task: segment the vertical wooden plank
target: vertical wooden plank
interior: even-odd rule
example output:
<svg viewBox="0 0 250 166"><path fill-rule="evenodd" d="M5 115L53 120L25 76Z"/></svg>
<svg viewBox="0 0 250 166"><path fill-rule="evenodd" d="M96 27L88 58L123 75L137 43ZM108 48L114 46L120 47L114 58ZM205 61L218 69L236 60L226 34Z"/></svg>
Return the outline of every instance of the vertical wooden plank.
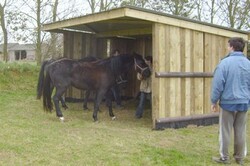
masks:
<svg viewBox="0 0 250 166"><path fill-rule="evenodd" d="M165 90L160 92L163 93L164 93L164 98L161 102L165 103L164 104L165 110L165 117L170 117L171 115L171 109L172 109L170 105L170 98L172 97L170 93L170 79L168 78L163 78L159 80L164 84L165 89L162 90ZM166 40L162 47L159 49L165 49L165 55L164 53L165 61L164 59L165 64L165 68L164 71L170 71L170 55L171 57L170 46L171 40L170 36L171 30L170 32L170 27L169 25L165 25L165 36ZM165 47L164 45L165 43Z"/></svg>
<svg viewBox="0 0 250 166"><path fill-rule="evenodd" d="M180 62L181 72L185 72L185 56L186 58L185 52L186 38L185 34L186 32L184 28L180 28L180 37L182 40L180 42ZM180 96L181 98L179 99L181 103L181 116L185 116L186 106L185 99L186 101L185 91L186 87L185 80L186 80L185 78L181 78L181 84L180 88L181 96Z"/></svg>
<svg viewBox="0 0 250 166"><path fill-rule="evenodd" d="M166 69L167 64L166 63L166 51L165 42L166 44L169 39L168 36L168 26L161 24L159 27L159 41L158 45L159 49L158 51L159 61L159 71L165 71ZM165 90L166 90L165 84L165 80L164 78L160 78L159 81L159 117L166 117L166 111L170 110L167 108L166 107L167 100L166 99L166 94Z"/></svg>
<svg viewBox="0 0 250 166"><path fill-rule="evenodd" d="M170 49L169 47L170 52L169 57L170 55L170 71L173 72L180 72L180 38L181 40L180 33L180 28L171 26L170 29L170 34L169 40L171 41L170 44ZM170 78L170 90L169 95L171 96L170 99L170 116L172 117L181 116L181 103L180 99L181 99L180 93L180 89L181 85L180 78Z"/></svg>
<svg viewBox="0 0 250 166"><path fill-rule="evenodd" d="M148 36L145 38L146 42L145 52L146 54L144 55L149 55L153 56L152 53L152 37L150 36Z"/></svg>
<svg viewBox="0 0 250 166"><path fill-rule="evenodd" d="M87 39L86 38L86 34L84 34L80 37L82 38L81 41L82 39L82 44L81 49L82 47L82 52L81 55L82 53L82 58L86 57L87 56L86 53L86 47L87 43L86 45Z"/></svg>
<svg viewBox="0 0 250 166"><path fill-rule="evenodd" d="M202 32L194 31L193 36L194 40L192 41L196 42L194 44L194 48L193 53L194 57L193 62L194 60L194 71L197 72L203 72L203 34ZM195 110L194 114L203 114L203 97L204 91L203 78L195 78L194 83L194 88L195 86L194 93L194 112Z"/></svg>
<svg viewBox="0 0 250 166"><path fill-rule="evenodd" d="M184 55L184 66L185 64L184 71L187 72L192 72L192 68L193 64L192 62L193 62L191 57L192 55L191 50L193 45L192 42L193 42L192 38L192 34L191 30L187 30L187 28L184 33L185 37L185 41L184 50L185 50ZM191 94L192 94L192 90L191 88L192 82L192 78L185 78L185 80L184 99L183 97L185 105L184 109L184 113L181 114L184 116L189 116L191 111L192 107L191 108L193 102Z"/></svg>
<svg viewBox="0 0 250 166"><path fill-rule="evenodd" d="M211 57L213 56L212 47L211 48L213 40L212 39L212 34L207 34L206 32L204 42L204 72L213 72L214 68L212 68L212 59ZM210 105L211 105L210 101L211 83L212 79L210 78L205 78L204 81L204 114L206 114L210 113Z"/></svg>
<svg viewBox="0 0 250 166"><path fill-rule="evenodd" d="M73 54L74 59L79 59L81 58L82 50L82 34L77 33L74 35L74 39L73 52L74 56Z"/></svg>
<svg viewBox="0 0 250 166"><path fill-rule="evenodd" d="M93 35L89 34L83 34L81 37L81 50L78 51L81 51L81 57L94 56L96 56L98 54L97 51L103 52L103 48L99 47L97 49L97 45L96 43L97 41ZM100 57L99 55L98 57Z"/></svg>
<svg viewBox="0 0 250 166"><path fill-rule="evenodd" d="M90 35L91 38L90 39L91 46L90 51L90 56L98 56L97 53L97 39L95 35ZM105 50L102 51L108 52L107 51L107 46Z"/></svg>
<svg viewBox="0 0 250 166"><path fill-rule="evenodd" d="M73 41L74 37L73 32L65 32L64 35L64 57L68 58L72 58L73 52L73 45L74 45ZM72 97L72 88L68 88L65 94L65 97Z"/></svg>
<svg viewBox="0 0 250 166"><path fill-rule="evenodd" d="M74 33L73 44L74 42L73 46L73 50L72 59L79 59L81 58L82 50L82 38L81 34L77 33ZM77 98L77 99L81 98L81 90L76 88L72 87L72 96L73 98Z"/></svg>
<svg viewBox="0 0 250 166"><path fill-rule="evenodd" d="M220 60L229 54L228 49L228 38L222 36L218 36L218 40L217 38L218 44L218 48L217 46L218 52L218 56L220 57L218 62L218 64Z"/></svg>
<svg viewBox="0 0 250 166"><path fill-rule="evenodd" d="M69 53L69 38L70 40L69 33L68 32L64 32L64 36L63 34L64 38L62 39L64 39L63 43L64 41L64 51L63 49L64 53L63 51L63 57L67 57L67 56Z"/></svg>
<svg viewBox="0 0 250 166"><path fill-rule="evenodd" d="M211 37L210 42L211 40L210 46L209 48L211 53L210 55L211 65L210 63L211 68L210 68L213 73L215 69L215 68L220 60L221 59L219 53L218 49L217 48L218 43L217 42L217 35L210 35L210 39ZM212 80L211 78L210 85L210 91L211 93L211 88ZM210 99L209 97L209 101L210 103Z"/></svg>
<svg viewBox="0 0 250 166"><path fill-rule="evenodd" d="M228 37L224 37L210 34L205 34L205 61L204 65L205 65L204 71L207 72L214 72L215 68L218 64L220 60L228 54L227 44L228 40ZM204 89L205 89L204 96L204 114L206 114L210 113L210 104L211 106L210 98L211 86L212 82L212 78L205 78L205 82Z"/></svg>
<svg viewBox="0 0 250 166"><path fill-rule="evenodd" d="M86 34L85 39L86 37L85 46L85 56L91 56L90 50L91 46L91 40L89 39L91 39L89 34Z"/></svg>
<svg viewBox="0 0 250 166"><path fill-rule="evenodd" d="M159 78L155 78L155 76L153 72L152 79L152 115L153 127L155 127L155 120L159 118L160 117L159 114L160 111L159 102L160 99L159 98L160 93L159 88ZM163 56L159 54L160 47L159 46L159 41L160 34L159 29L160 24L156 23L154 23L152 27L152 34L153 46L152 50L153 54L153 67L154 71L159 71L159 64L160 56Z"/></svg>
<svg viewBox="0 0 250 166"><path fill-rule="evenodd" d="M229 37L224 37L224 47L223 52L224 50L224 55L228 54L228 43Z"/></svg>

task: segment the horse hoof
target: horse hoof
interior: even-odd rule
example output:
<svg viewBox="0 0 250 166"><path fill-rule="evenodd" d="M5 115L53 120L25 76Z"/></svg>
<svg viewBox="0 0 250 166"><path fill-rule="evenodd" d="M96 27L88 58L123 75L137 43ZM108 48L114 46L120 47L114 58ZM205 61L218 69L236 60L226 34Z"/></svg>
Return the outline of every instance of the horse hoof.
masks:
<svg viewBox="0 0 250 166"><path fill-rule="evenodd" d="M64 122L65 118L64 120L64 117L59 117L59 120L62 122Z"/></svg>
<svg viewBox="0 0 250 166"><path fill-rule="evenodd" d="M97 118L93 118L93 122L98 123L98 119Z"/></svg>
<svg viewBox="0 0 250 166"><path fill-rule="evenodd" d="M112 120L116 120L116 117L114 116L113 115Z"/></svg>

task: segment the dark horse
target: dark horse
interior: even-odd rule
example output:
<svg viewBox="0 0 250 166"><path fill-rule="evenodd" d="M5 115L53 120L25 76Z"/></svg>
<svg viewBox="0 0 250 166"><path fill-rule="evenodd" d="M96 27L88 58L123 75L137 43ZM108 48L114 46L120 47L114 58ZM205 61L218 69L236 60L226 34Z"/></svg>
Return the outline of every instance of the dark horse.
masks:
<svg viewBox="0 0 250 166"><path fill-rule="evenodd" d="M42 63L39 75L37 87L37 99L40 99L42 97L42 93L44 80L44 74L47 70L47 66L59 60L60 60L64 59L62 58L58 59L51 59L43 61L43 63ZM83 62L91 62L95 61L100 60L99 58L92 56L88 56L78 60L76 61ZM85 110L88 109L87 104L88 99L90 95L90 90L86 90L85 95L83 106L84 111ZM68 109L68 106L67 106L63 97L61 97L60 100L63 108ZM52 85L51 83L51 92L53 91L54 87L53 83Z"/></svg>
<svg viewBox="0 0 250 166"><path fill-rule="evenodd" d="M43 89L43 105L45 111L52 111L53 105L51 99L52 92L51 89L51 85L52 83L56 90L53 100L56 110L56 114L61 120L65 120L59 106L59 101L69 86L73 86L79 89L95 91L96 93L93 116L94 121L97 121L97 115L99 108L99 106L104 96L106 95L107 105L109 109L109 114L114 120L115 118L112 108L112 102L110 96L107 94L110 94L111 88L115 83L116 77L120 75L128 70L134 66L136 71L142 74L143 77L149 77L151 73L149 67L145 62L142 56L134 53L135 54L129 55L127 54L96 61L94 62L82 62L74 60L66 59L62 59L54 62L47 66L46 76L45 74Z"/></svg>

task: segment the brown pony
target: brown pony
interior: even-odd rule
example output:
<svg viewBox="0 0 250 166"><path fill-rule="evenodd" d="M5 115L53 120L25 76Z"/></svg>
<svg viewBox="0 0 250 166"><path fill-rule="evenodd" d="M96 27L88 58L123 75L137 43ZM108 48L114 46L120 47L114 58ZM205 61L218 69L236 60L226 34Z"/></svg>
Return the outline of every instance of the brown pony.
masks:
<svg viewBox="0 0 250 166"><path fill-rule="evenodd" d="M57 116L61 120L65 120L59 106L59 101L62 97L66 90L71 86L79 89L95 91L96 93L93 116L94 121L98 121L97 115L101 101L106 94L106 99L107 105L109 109L109 114L114 120L115 118L112 108L112 102L110 94L111 94L111 88L115 83L116 77L127 71L132 67L134 67L136 71L141 73L145 77L149 77L151 73L149 68L141 55L135 53L131 55L126 54L114 57L112 57L92 62L84 62L68 59L64 59L58 60L54 62L47 66L46 72L42 89L43 93L43 102L44 110L51 112L53 108L53 105L51 99L52 92L51 89L51 84L55 87L56 91L53 97L53 101L55 106Z"/></svg>
<svg viewBox="0 0 250 166"><path fill-rule="evenodd" d="M43 61L39 74L38 82L37 87L37 99L40 99L42 97L42 93L44 80L44 74L47 70L47 66L59 60L64 59L62 58L58 59L51 59ZM99 58L92 56L88 56L78 60L76 61L83 62L91 62L95 61L100 60ZM84 99L83 104L83 109L86 110L88 109L87 104L88 99L90 95L90 90L86 90ZM64 109L68 109L68 106L67 106L63 97L60 98L60 99L62 106ZM53 91L54 87L53 83L52 85L51 83L51 92Z"/></svg>

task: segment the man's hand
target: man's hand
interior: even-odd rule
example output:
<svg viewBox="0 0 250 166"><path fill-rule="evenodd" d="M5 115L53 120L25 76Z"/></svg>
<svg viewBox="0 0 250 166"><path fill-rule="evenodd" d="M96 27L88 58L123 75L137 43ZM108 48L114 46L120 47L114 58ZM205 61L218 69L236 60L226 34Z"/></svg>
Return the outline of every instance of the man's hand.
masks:
<svg viewBox="0 0 250 166"><path fill-rule="evenodd" d="M211 112L219 112L218 105L216 104L212 104L211 107Z"/></svg>
<svg viewBox="0 0 250 166"><path fill-rule="evenodd" d="M137 78L138 80L142 80L143 78L141 74L139 73L137 73Z"/></svg>

